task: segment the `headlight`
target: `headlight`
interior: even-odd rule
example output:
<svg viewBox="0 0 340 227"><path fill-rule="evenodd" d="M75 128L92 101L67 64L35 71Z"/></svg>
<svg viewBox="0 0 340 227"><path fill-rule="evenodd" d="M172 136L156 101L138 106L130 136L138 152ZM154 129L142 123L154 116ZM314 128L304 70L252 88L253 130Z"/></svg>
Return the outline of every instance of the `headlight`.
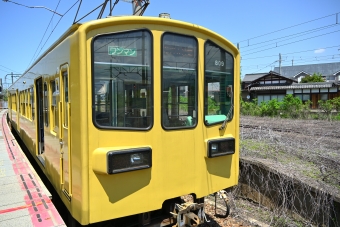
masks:
<svg viewBox="0 0 340 227"><path fill-rule="evenodd" d="M225 155L234 154L235 152L235 139L233 138L226 138L224 139L212 140L208 141L208 148L207 155L210 158Z"/></svg>
<svg viewBox="0 0 340 227"><path fill-rule="evenodd" d="M116 151L111 151L107 153L107 168L108 174L112 174L136 170L149 168L153 165L152 164L151 148L136 148L132 149Z"/></svg>

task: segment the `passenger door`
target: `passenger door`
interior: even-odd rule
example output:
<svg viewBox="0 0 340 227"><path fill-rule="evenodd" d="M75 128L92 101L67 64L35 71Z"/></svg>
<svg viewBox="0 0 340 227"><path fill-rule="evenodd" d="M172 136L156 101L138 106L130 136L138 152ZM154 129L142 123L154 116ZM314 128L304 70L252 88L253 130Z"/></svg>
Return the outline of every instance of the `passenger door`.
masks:
<svg viewBox="0 0 340 227"><path fill-rule="evenodd" d="M43 91L43 83L42 78L40 78L35 81L36 94L35 98L37 99L35 101L37 105L36 109L37 111L37 115L36 122L37 120L37 124L38 148L38 152L37 154L40 161L44 160L39 158L42 153L43 155L44 149L44 113L43 100L44 96Z"/></svg>
<svg viewBox="0 0 340 227"><path fill-rule="evenodd" d="M60 75L60 90L61 98L59 104L59 136L60 147L61 159L61 183L63 192L68 199L71 200L72 191L71 184L72 177L71 170L70 136L69 129L69 124L70 108L68 88L69 81L68 78L68 64L61 66Z"/></svg>

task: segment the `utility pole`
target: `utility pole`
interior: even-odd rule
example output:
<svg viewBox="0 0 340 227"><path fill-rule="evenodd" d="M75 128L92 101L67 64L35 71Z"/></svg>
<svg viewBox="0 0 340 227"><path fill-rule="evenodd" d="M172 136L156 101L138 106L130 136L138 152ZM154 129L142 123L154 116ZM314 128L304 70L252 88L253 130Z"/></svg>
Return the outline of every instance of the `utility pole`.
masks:
<svg viewBox="0 0 340 227"><path fill-rule="evenodd" d="M5 78L5 82L6 80L8 75L11 75L12 83L13 85L14 80L13 79L14 77L18 77L22 75L23 74L13 74L13 72L10 73L12 74L6 74Z"/></svg>
<svg viewBox="0 0 340 227"><path fill-rule="evenodd" d="M293 67L293 62L294 60L292 58L292 65Z"/></svg>
<svg viewBox="0 0 340 227"><path fill-rule="evenodd" d="M279 52L279 73L281 76L281 54Z"/></svg>

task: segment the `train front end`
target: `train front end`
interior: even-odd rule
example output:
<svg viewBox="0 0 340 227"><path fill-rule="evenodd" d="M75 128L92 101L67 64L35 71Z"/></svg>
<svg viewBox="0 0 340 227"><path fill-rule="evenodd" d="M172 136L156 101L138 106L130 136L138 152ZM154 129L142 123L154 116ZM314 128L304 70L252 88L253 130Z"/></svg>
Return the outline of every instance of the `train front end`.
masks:
<svg viewBox="0 0 340 227"><path fill-rule="evenodd" d="M239 165L239 52L233 45L221 36L204 28L191 24L164 18L116 17L96 21L82 26L86 34L86 48L88 81L87 86L88 96L81 97L90 101L88 107L89 113L87 129L88 137L84 143L88 144L89 189L88 204L89 222L92 223L139 214L149 217L151 213L161 209L166 213L172 211L180 196L190 194L199 199L216 192L236 185L238 181ZM148 224L148 220L141 223Z"/></svg>

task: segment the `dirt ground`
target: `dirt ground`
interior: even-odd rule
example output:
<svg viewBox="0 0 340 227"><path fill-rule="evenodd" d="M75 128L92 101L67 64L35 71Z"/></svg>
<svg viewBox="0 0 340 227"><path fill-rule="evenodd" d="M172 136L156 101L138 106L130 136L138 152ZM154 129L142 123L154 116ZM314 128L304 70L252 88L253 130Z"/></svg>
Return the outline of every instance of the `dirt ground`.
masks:
<svg viewBox="0 0 340 227"><path fill-rule="evenodd" d="M251 157L260 161L269 163L277 169L286 173L291 173L300 180L316 187L325 187L332 195L340 195L340 121L301 120L295 120L289 119L249 117L241 116L241 125L240 132L241 148L240 153L242 157Z"/></svg>
<svg viewBox="0 0 340 227"><path fill-rule="evenodd" d="M240 123L240 157L246 159L250 159L267 165L282 173L289 174L305 184L315 188L321 188L331 195L340 196L340 121L300 120L260 117L242 116ZM199 226L228 227L278 226L314 226L311 222L299 217L292 218L286 217L286 213L281 213L275 212L257 203L247 199L238 197L235 193L230 193L229 205L231 210L230 215L226 218L216 217L214 206L210 203L215 200L213 196L207 197L205 211L208 217L212 219L210 223L206 223Z"/></svg>

